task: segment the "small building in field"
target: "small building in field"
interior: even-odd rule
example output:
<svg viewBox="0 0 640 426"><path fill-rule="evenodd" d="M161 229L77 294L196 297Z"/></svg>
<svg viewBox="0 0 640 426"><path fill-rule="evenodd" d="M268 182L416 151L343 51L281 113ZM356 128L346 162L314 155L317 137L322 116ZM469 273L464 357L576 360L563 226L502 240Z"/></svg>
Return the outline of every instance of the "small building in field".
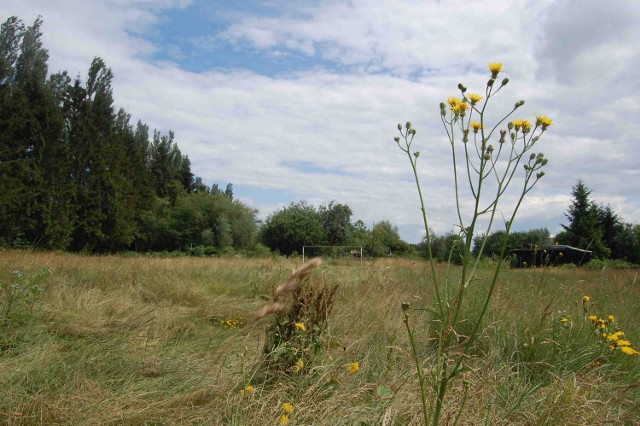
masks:
<svg viewBox="0 0 640 426"><path fill-rule="evenodd" d="M562 264L569 264L582 265L588 263L592 258L592 251L581 249L566 245L547 245L540 248L522 249L517 249L511 250L511 262L512 266L520 268L524 267L539 266L554 266Z"/></svg>

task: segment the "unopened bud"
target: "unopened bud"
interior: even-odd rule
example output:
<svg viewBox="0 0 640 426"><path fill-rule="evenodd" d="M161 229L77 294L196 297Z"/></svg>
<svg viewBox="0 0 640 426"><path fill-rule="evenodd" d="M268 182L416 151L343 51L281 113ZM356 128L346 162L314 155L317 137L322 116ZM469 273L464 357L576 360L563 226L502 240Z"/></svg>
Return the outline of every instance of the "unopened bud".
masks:
<svg viewBox="0 0 640 426"><path fill-rule="evenodd" d="M468 142L469 129L465 129L463 132L463 142L466 143Z"/></svg>
<svg viewBox="0 0 640 426"><path fill-rule="evenodd" d="M509 80L508 78L504 78L502 81L501 85L504 86L508 84Z"/></svg>
<svg viewBox="0 0 640 426"><path fill-rule="evenodd" d="M532 170L530 169L532 168L528 165L526 164L523 166L526 171Z"/></svg>
<svg viewBox="0 0 640 426"><path fill-rule="evenodd" d="M542 172L537 173L536 175L537 179L538 179L542 178L545 174L545 173L541 171Z"/></svg>
<svg viewBox="0 0 640 426"><path fill-rule="evenodd" d="M400 139L399 137L394 137L394 141L398 143L399 143Z"/></svg>
<svg viewBox="0 0 640 426"><path fill-rule="evenodd" d="M547 160L546 158L542 160L541 164L542 166L546 166L548 162L548 158Z"/></svg>
<svg viewBox="0 0 640 426"><path fill-rule="evenodd" d="M493 145L489 145L487 148L487 152L492 152L494 149Z"/></svg>
<svg viewBox="0 0 640 426"><path fill-rule="evenodd" d="M398 130L402 130L402 126L399 122L397 126Z"/></svg>
<svg viewBox="0 0 640 426"><path fill-rule="evenodd" d="M417 134L416 133L416 129L414 128L412 128L408 131L413 135Z"/></svg>
<svg viewBox="0 0 640 426"><path fill-rule="evenodd" d="M530 160L533 160L536 156L535 152L534 154L533 152L530 156Z"/></svg>
<svg viewBox="0 0 640 426"><path fill-rule="evenodd" d="M414 152L413 154L417 159L420 155L420 152L418 151Z"/></svg>
<svg viewBox="0 0 640 426"><path fill-rule="evenodd" d="M494 81L493 77L492 79L489 79L488 83L487 81L487 86L489 87L493 86L494 82Z"/></svg>
<svg viewBox="0 0 640 426"><path fill-rule="evenodd" d="M532 143L536 143L539 139L539 136L536 136L532 138Z"/></svg>
<svg viewBox="0 0 640 426"><path fill-rule="evenodd" d="M508 125L508 129L511 130L512 130L514 126L512 122L509 122Z"/></svg>
<svg viewBox="0 0 640 426"><path fill-rule="evenodd" d="M407 129L411 128L411 122L407 121L405 125Z"/></svg>
<svg viewBox="0 0 640 426"><path fill-rule="evenodd" d="M461 90L462 93L466 92L467 88L461 83L458 84L458 89Z"/></svg>
<svg viewBox="0 0 640 426"><path fill-rule="evenodd" d="M516 137L516 133L514 132L513 132L509 135L511 136L511 140L514 141L515 141Z"/></svg>
<svg viewBox="0 0 640 426"><path fill-rule="evenodd" d="M486 160L490 160L491 156L489 153L485 153L487 154L484 154L483 158Z"/></svg>
<svg viewBox="0 0 640 426"><path fill-rule="evenodd" d="M410 303L406 302L402 302L401 305L402 310L406 312L406 311L410 309Z"/></svg>

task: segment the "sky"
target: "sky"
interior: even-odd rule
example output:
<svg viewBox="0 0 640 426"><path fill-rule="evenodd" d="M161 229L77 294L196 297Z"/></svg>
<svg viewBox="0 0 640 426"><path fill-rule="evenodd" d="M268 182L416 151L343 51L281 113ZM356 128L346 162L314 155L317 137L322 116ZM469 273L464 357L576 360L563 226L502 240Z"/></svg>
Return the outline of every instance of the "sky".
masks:
<svg viewBox="0 0 640 426"><path fill-rule="evenodd" d="M397 226L403 239L414 244L424 237L420 205L408 159L392 139L398 135L397 124L410 121L417 132L411 148L420 152L418 167L430 227L439 234L457 230L451 147L439 115L439 103L457 95L460 81L472 92L483 93L490 73L486 64L499 61L509 82L487 106L487 122L494 123L520 99L527 101L511 118L535 121L535 113L551 117L554 123L533 148L549 159L544 176L524 200L514 224L515 231L547 227L552 235L562 230L573 187L581 179L592 191L591 200L612 207L624 222L640 223L640 94L640 4L634 0L606 2L599 0L369 1L105 0L3 0L0 12L2 21L15 14L28 25L42 15L44 47L49 50L49 72L65 70L84 79L93 57L102 57L113 72L114 104L160 132L174 131L180 151L190 157L193 172L206 183L233 184L235 198L258 210L261 219L293 202L305 201L317 206L333 201L351 206L354 220L361 220L369 227L384 219ZM521 189L524 170L519 170L510 188L501 200L493 230L504 229L503 218L509 217ZM471 199L462 198L463 214L470 211Z"/></svg>

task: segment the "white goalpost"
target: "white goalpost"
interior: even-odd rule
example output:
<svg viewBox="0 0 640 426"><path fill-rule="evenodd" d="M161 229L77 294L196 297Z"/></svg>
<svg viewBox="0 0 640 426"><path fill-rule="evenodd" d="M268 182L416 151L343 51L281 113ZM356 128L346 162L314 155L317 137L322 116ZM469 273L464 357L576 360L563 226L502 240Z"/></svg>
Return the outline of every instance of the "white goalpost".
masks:
<svg viewBox="0 0 640 426"><path fill-rule="evenodd" d="M332 257L336 257L337 250L343 253L348 253L348 256L344 255L342 257L352 257L360 260L360 264L363 264L363 246L334 246L314 245L302 246L302 261L304 262L309 250L307 249L312 249L320 251L326 250L330 250Z"/></svg>

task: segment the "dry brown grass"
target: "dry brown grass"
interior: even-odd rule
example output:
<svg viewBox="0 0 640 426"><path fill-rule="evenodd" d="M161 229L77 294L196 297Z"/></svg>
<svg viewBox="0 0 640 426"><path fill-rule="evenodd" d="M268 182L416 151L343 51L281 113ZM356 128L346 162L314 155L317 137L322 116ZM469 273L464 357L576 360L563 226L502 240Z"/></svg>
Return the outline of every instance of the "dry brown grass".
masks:
<svg viewBox="0 0 640 426"><path fill-rule="evenodd" d="M421 418L416 376L408 354L400 304L407 300L414 306L428 306L434 301L423 261L388 259L361 264L328 261L312 275L322 282L339 286L322 349L309 371L302 375L285 374L272 383L256 384L254 392L240 392L252 382L251 370L260 360L265 338L265 323L250 323L242 328L226 328L219 320L250 318L299 263L294 259L135 258L7 251L0 253L0 275L4 283L16 268L28 275L44 267L51 269L45 290L32 315L2 331L6 344L0 352L0 422L12 425L51 424L195 424L234 425L276 424L283 401L295 404L291 424L344 425L420 425ZM579 321L582 295L589 293L599 314L614 314L630 339L639 344L640 284L632 284L636 271L600 271L562 268L550 270L508 270L503 274L486 325L463 380L454 383L448 406L454 409L466 384L471 390L460 424L479 424L485 419L494 425L583 424L632 424L638 421L639 358L587 359L596 343L588 333L553 334L552 315L563 309ZM430 349L428 313L411 317L427 361ZM480 279L469 297L471 313L484 285ZM351 375L345 367L357 360L361 371ZM389 387L392 395L377 395L380 384ZM449 410L442 417L451 420L455 413Z"/></svg>

